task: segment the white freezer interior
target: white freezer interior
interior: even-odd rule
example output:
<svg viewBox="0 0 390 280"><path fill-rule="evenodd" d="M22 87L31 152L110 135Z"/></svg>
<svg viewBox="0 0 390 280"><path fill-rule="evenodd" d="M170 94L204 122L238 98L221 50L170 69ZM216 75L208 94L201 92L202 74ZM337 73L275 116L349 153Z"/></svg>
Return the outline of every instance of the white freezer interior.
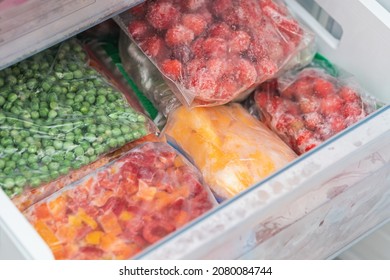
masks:
<svg viewBox="0 0 390 280"><path fill-rule="evenodd" d="M137 256L146 259L195 259L200 258L237 259L318 259L333 258L364 236L378 228L390 220L390 106L388 105L367 118L337 135L319 147L301 157L273 175L198 219ZM317 33L319 52L356 76L361 83L370 93L386 103L390 104L390 80L388 69L390 62L390 14L386 9L387 1L361 0L316 0L317 6L310 0L285 0L292 10ZM28 31L18 28L10 17L4 17L9 12L0 10L0 25L5 28L0 29L0 69L67 38L142 1L94 1L52 1L44 8L56 11L47 18L38 13L44 1L30 0L26 4L40 3L37 8L26 10L27 16L14 17L35 27ZM53 259L48 247L4 193L0 190L0 259ZM320 11L326 11L337 24L329 25L327 15Z"/></svg>

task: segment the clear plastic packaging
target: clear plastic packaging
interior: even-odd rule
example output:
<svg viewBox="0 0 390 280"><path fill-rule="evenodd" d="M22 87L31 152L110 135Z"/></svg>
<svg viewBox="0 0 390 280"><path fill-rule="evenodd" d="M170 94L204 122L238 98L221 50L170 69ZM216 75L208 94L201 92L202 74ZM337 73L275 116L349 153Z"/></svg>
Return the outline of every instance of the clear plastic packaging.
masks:
<svg viewBox="0 0 390 280"><path fill-rule="evenodd" d="M63 186L71 180L73 172L91 164L92 167L104 155L123 146L127 143L143 137L155 131L155 127L145 116L130 107L123 95L106 81L102 75L90 66L87 53L76 39L72 39L38 54L0 72L0 186L9 197L13 198L16 206L22 209Z"/></svg>
<svg viewBox="0 0 390 280"><path fill-rule="evenodd" d="M269 0L246 0L188 1L167 0L163 1L147 1L120 15L120 25L125 26L128 33L141 49L151 60L163 75L166 81L181 103L191 107L220 105L233 101L243 100L258 85L264 81L276 76L281 69L301 50L313 42L314 35L301 26L289 13L282 2Z"/></svg>
<svg viewBox="0 0 390 280"><path fill-rule="evenodd" d="M200 172L181 155L166 143L160 142L152 143L148 142L141 145L128 152L115 161L54 194L48 198L31 206L24 214L51 249L56 259L128 259L152 244L199 216L217 204L208 187L203 184Z"/></svg>
<svg viewBox="0 0 390 280"><path fill-rule="evenodd" d="M260 113L260 118L288 144L297 154L302 154L312 149L332 136L362 119L377 109L378 102L364 91L352 77L347 77L344 72L340 77L335 77L329 74L323 69L315 67L309 67L297 72L289 72L275 80L264 83L256 90L254 97L256 106Z"/></svg>
<svg viewBox="0 0 390 280"><path fill-rule="evenodd" d="M167 124L162 133L171 141L179 146L193 159L195 164L201 171L207 183L219 199L224 199L232 197L243 190L258 182L296 158L296 154L278 137L262 123L249 114L240 104L234 104L228 105L204 108L200 107L189 110L183 106L170 113Z"/></svg>

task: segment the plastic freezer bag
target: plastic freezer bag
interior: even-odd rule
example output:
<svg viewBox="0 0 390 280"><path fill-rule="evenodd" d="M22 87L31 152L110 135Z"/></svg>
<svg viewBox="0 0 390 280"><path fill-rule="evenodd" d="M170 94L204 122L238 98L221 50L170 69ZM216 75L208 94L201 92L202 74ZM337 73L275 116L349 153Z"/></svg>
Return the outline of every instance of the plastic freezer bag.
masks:
<svg viewBox="0 0 390 280"><path fill-rule="evenodd" d="M166 143L157 142L155 143L146 143L133 149L120 158L61 191L27 209L24 213L27 218L50 247L56 259L127 259L199 216L217 204L208 187L203 185L201 175L198 170Z"/></svg>
<svg viewBox="0 0 390 280"><path fill-rule="evenodd" d="M201 171L207 183L219 199L229 198L264 178L285 165L296 157L295 153L267 127L252 116L238 103L229 105L205 108L194 108L189 110L182 106L169 114L167 125L163 131L163 135L175 142L193 159L195 164Z"/></svg>
<svg viewBox="0 0 390 280"><path fill-rule="evenodd" d="M313 35L302 27L288 12L284 5L278 1L265 0L261 1L253 0L239 1L241 0L193 1L165 0L161 1L147 1L120 15L121 24L127 26L127 30L131 37L158 68L177 97L183 104L191 106L208 106L224 104L230 101L238 101L243 99L260 83L275 76L278 72L294 55L313 41Z"/></svg>
<svg viewBox="0 0 390 280"><path fill-rule="evenodd" d="M89 66L88 56L78 41L73 39L65 42L60 45L46 50L30 58L0 72L0 185L6 194L13 198L16 205L21 209L60 188L72 178L72 172L90 164L95 167L102 155L119 148L150 133L155 129L145 116L131 108L122 94L106 82L103 76Z"/></svg>
<svg viewBox="0 0 390 280"><path fill-rule="evenodd" d="M342 76L336 78L320 68L309 67L297 72L289 72L275 80L263 84L255 91L255 103L260 112L259 117L274 131L298 154L305 153L337 133L367 116L377 108L377 101L365 92L352 77Z"/></svg>

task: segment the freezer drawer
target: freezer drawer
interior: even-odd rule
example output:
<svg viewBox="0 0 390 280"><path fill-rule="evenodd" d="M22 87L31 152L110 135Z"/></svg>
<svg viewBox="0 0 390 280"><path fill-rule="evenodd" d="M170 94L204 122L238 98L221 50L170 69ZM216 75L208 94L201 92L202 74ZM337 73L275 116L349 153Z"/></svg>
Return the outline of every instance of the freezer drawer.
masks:
<svg viewBox="0 0 390 280"><path fill-rule="evenodd" d="M327 141L322 145L299 158L281 170L198 219L137 256L141 259L239 259L318 259L331 258L339 253L366 233L375 229L390 219L390 106L387 105L370 116ZM358 77L369 91L383 101L390 103L390 80L385 75L390 59L388 52L390 41L390 31L389 16L383 17L381 6L368 1L345 0L341 2L334 0L316 0L343 26L343 33L340 39L333 38L326 29L322 28L314 18L294 0L286 0L293 10L317 32L318 36L319 51L330 59ZM50 259L54 257L48 247L4 193L0 189L0 259ZM356 34L351 27L347 28L344 22L351 26L363 16L377 32L371 35L369 30ZM23 57L16 56L0 66L0 68ZM53 42L65 39L68 33L61 33ZM368 39L360 42L358 37L368 33ZM31 49L32 52L51 44L43 44ZM112 6L115 14L122 8ZM125 1L110 1L117 4ZM343 10L343 17L337 9ZM26 56L28 52L18 52ZM376 16L378 10L381 17ZM0 45L1 51L5 45ZM377 47L374 52L372 46Z"/></svg>

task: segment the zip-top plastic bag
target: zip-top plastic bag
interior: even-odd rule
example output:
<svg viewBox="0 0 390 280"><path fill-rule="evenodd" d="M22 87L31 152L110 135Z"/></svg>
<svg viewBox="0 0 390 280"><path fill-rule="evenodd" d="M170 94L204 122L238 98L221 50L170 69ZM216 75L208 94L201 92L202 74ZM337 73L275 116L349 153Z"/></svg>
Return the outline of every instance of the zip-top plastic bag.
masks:
<svg viewBox="0 0 390 280"><path fill-rule="evenodd" d="M211 192L203 182L200 172L181 155L168 144L161 142L145 143L128 152L117 160L97 170L88 176L30 207L23 213L37 231L50 247L56 259L128 259L209 210L217 204Z"/></svg>
<svg viewBox="0 0 390 280"><path fill-rule="evenodd" d="M256 107L259 111L259 117L274 131L299 155L309 151L337 133L357 122L376 110L379 103L362 88L353 77L333 67L331 68L333 76L328 73L325 69L314 64L302 70L289 72L275 80L267 82L258 87L254 96Z"/></svg>
<svg viewBox="0 0 390 280"><path fill-rule="evenodd" d="M82 175L88 166L97 167L104 155L155 131L155 128L150 120L132 108L121 93L108 83L104 77L89 65L89 56L77 40L71 39L1 71L0 78L0 186L8 196L12 198L18 208L23 209L67 184L72 180L80 178L77 171L83 168Z"/></svg>
<svg viewBox="0 0 390 280"><path fill-rule="evenodd" d="M301 50L313 43L314 35L298 23L290 14L282 2L269 0L212 0L195 1L162 0L158 1L147 1L120 15L118 22L129 35L162 73L166 81L181 103L191 107L198 106L211 106L224 104L231 101L241 101L258 85L268 79L275 77L282 68Z"/></svg>
<svg viewBox="0 0 390 280"><path fill-rule="evenodd" d="M241 105L233 103L229 105L203 108L203 107L189 109L183 106L170 113L167 124L162 133L171 142L184 150L193 160L202 173L206 182L219 200L230 198L254 184L258 182L296 158L296 154L274 133L263 124L248 113Z"/></svg>

